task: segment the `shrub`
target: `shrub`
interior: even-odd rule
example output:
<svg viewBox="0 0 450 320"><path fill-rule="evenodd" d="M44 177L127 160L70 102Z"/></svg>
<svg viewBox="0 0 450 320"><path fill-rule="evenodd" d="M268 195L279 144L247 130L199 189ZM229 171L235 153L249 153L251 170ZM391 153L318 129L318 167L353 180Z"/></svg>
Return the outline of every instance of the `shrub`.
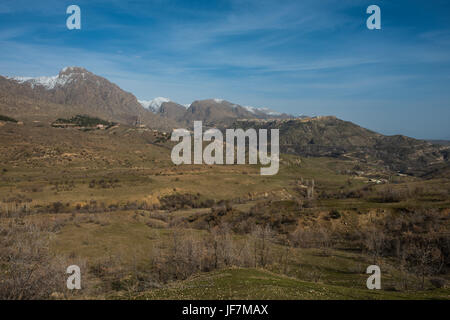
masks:
<svg viewBox="0 0 450 320"><path fill-rule="evenodd" d="M432 278L431 277L430 282L435 288L445 288L446 286L446 280L441 278Z"/></svg>
<svg viewBox="0 0 450 320"><path fill-rule="evenodd" d="M339 219L341 216L340 212L336 209L332 209L334 210L330 211L329 216L330 218L335 219Z"/></svg>

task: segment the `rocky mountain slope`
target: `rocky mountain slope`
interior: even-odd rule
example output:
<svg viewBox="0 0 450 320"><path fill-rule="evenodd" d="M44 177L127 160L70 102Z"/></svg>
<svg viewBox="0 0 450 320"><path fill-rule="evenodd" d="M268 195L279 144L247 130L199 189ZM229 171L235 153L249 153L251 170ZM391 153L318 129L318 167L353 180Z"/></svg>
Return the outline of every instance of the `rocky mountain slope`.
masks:
<svg viewBox="0 0 450 320"><path fill-rule="evenodd" d="M332 116L322 117L267 121L261 120L237 121L231 126L236 128L275 129L280 129L280 148L281 152L315 157L319 156L340 157L358 160L364 163L378 164L381 169L386 169L414 175L425 175L447 167L449 163L450 147L433 144L429 142L415 139L400 135L386 136L361 127L353 123L341 120Z"/></svg>
<svg viewBox="0 0 450 320"><path fill-rule="evenodd" d="M202 120L206 126L213 126L229 124L238 119L284 119L293 118L293 116L276 112L267 108L259 108L247 106L243 106L221 99L215 99L197 100L191 103L187 108L166 98L160 97L150 101L139 101L143 106L156 114L162 115L163 117L177 121L181 125L187 127L192 127L194 121Z"/></svg>
<svg viewBox="0 0 450 320"><path fill-rule="evenodd" d="M166 98L158 98L151 101L138 101L134 95L123 90L106 79L79 67L66 67L56 76L50 77L28 78L20 77L12 78L0 77L0 115L12 117L20 121L41 121L50 123L59 118L68 118L81 114L97 117L103 120L131 125L142 124L154 129L170 131L174 128L191 128L195 120L202 120L205 126L255 128L276 128L280 130L280 146L282 152L308 156L320 156L343 157L376 164L383 168L416 175L430 175L437 176L448 167L449 146L435 144L402 136L385 136L363 128L355 124L332 117L298 118L264 109L243 106L220 99L197 100L187 107L173 102Z"/></svg>
<svg viewBox="0 0 450 320"><path fill-rule="evenodd" d="M129 124L143 124L154 128L168 130L178 127L192 127L195 120L202 120L205 124L211 126L229 124L238 119L283 119L292 117L266 108L245 107L220 99L197 100L186 107L167 98L159 97L149 101L139 100L132 94L123 90L115 84L83 68L77 67L66 67L55 76L33 78L29 77L13 77L9 78L0 76L0 114L13 116L20 120L53 121L57 118L62 117L68 118L77 114L84 114L101 118L110 121Z"/></svg>
<svg viewBox="0 0 450 320"><path fill-rule="evenodd" d="M182 126L189 126L185 117L186 115L186 108L183 106L174 102L170 101L161 104L161 106L159 110L159 114L164 117L171 119L177 122Z"/></svg>
<svg viewBox="0 0 450 320"><path fill-rule="evenodd" d="M20 120L32 120L51 121L57 118L72 116L78 114L85 114L98 117L110 121L131 124L138 122L159 128L175 127L176 124L153 113L142 107L134 95L123 90L113 83L82 68L76 67L68 67L61 70L57 76L50 77L28 78L20 77L10 78L0 77L0 114L11 115Z"/></svg>
<svg viewBox="0 0 450 320"><path fill-rule="evenodd" d="M255 108L245 107L220 99L209 99L207 100L198 100L193 102L187 110L186 115L186 119L191 122L195 120L202 120L207 125L214 125L231 123L237 119L259 119L282 118L288 118L289 116L285 114L275 113L270 114L266 113L262 110Z"/></svg>

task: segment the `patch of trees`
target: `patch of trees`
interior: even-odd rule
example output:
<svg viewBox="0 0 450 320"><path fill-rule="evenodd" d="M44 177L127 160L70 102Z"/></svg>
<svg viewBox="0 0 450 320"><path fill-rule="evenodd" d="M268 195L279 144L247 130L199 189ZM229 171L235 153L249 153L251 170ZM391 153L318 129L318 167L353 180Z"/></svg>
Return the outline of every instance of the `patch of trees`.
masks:
<svg viewBox="0 0 450 320"><path fill-rule="evenodd" d="M56 126L62 124L69 124L74 125L80 127L96 127L97 125L101 125L105 126L105 129L107 129L115 125L116 125L116 123L107 121L96 117L93 117L85 115L77 115L69 119L65 119L61 118L58 119L51 125Z"/></svg>
<svg viewBox="0 0 450 320"><path fill-rule="evenodd" d="M15 119L7 116L1 115L0 116L0 121L9 122L17 123L18 121Z"/></svg>
<svg viewBox="0 0 450 320"><path fill-rule="evenodd" d="M0 270L2 274L0 285L0 300L35 299L49 299L52 293L56 291L63 292L65 289L65 269L68 264L63 262L62 259L55 259L53 255L49 252L49 234L55 232L54 224L42 224L30 223L22 220L18 220L14 223L6 224L0 224Z"/></svg>
<svg viewBox="0 0 450 320"><path fill-rule="evenodd" d="M117 179L104 179L96 180L94 179L89 182L89 188L101 188L106 189L111 188L115 188L120 186L119 183L119 179L115 178Z"/></svg>
<svg viewBox="0 0 450 320"><path fill-rule="evenodd" d="M223 201L218 203L212 208L210 212L202 214L196 214L190 217L190 221L197 229L207 229L218 226L223 223L228 223L231 227L233 231L239 234L249 234L255 225L265 225L269 226L278 234L285 235L294 230L298 219L298 211L301 208L299 203L295 201L270 201L258 203L247 211L243 211L236 209L231 201Z"/></svg>
<svg viewBox="0 0 450 320"><path fill-rule="evenodd" d="M412 211L402 210L403 211L390 214L385 218L373 222L368 226L361 229L361 236L363 248L371 257L374 264L383 257L395 258L405 278L402 284L404 289L408 289L407 275L412 274L415 278L420 280L420 289L425 289L426 281L428 277L435 277L434 285L438 285L440 281L436 280L441 275L447 273L450 268L450 238L448 234L445 230L445 218L436 210L426 210L421 211L417 210Z"/></svg>
<svg viewBox="0 0 450 320"><path fill-rule="evenodd" d="M187 193L183 194L177 193L160 197L159 200L161 204L160 209L172 211L180 209L199 208L208 208L214 205L214 200L208 199L202 199L200 194L191 194Z"/></svg>

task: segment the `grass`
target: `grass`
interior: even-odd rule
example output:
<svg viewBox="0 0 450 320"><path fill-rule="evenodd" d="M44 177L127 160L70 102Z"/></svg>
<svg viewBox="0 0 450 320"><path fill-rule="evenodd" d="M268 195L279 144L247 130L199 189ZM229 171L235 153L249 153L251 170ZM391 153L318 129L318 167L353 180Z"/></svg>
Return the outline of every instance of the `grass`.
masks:
<svg viewBox="0 0 450 320"><path fill-rule="evenodd" d="M404 190L411 186L425 188L427 192L420 196L409 197L393 203L379 203L367 198L340 198L313 200L312 205L301 209L296 208L296 198L306 203L298 191L301 180L314 180L317 194L321 191L338 194L360 189L368 185L365 177L355 177L350 173L356 165L355 161L330 158L303 158L283 154L279 173L274 176L260 176L258 166L242 165L229 165L219 166L195 165L175 166L170 161L170 148L167 144L157 145L152 134L128 128L112 128L107 131L80 132L76 130L6 125L0 128L0 200L5 204L8 199L21 196L31 199L30 206L45 206L60 201L73 213L77 204L86 204L93 201L107 205L146 201L152 204L157 203L160 196L176 193L200 194L201 198L217 200L241 199L240 203L232 204L237 216L247 213L257 204L262 204L275 218L278 213L288 212L294 217L295 223L308 225L316 221L326 227L338 227L345 231L354 231L373 216L401 208L439 208L448 210L450 203L448 196L449 180L444 178L426 180L410 177L396 177L396 183L389 184L394 190ZM254 269L226 269L198 275L184 281L171 283L168 287L134 295L136 299L389 299L449 299L449 290L432 290L413 292L370 291L365 288L365 268L370 264L367 256L356 250L331 250L325 256L320 250L293 248L290 253L290 261L286 272L279 266L273 266L270 271ZM150 216L153 211L121 210L94 214L78 213L72 218L70 213L58 214L40 213L28 218L45 221L64 219L64 225L51 240L51 252L58 256L80 257L89 263L115 256L123 265L137 263L145 269L154 247L162 243L169 243L171 233L177 231L168 222ZM211 208L183 208L174 212L162 211L157 213L170 219L184 219L211 213ZM397 281L398 273L391 261L383 261L383 283L387 288ZM104 188L97 184L89 188L90 181L118 180L113 187ZM333 209L338 209L342 217L333 222L322 219ZM188 225L182 230L200 237L204 231L193 229ZM372 185L374 194L385 186ZM317 271L321 274L319 282L314 282L314 275ZM376 175L378 169L373 167L371 173ZM243 241L249 241L246 235L241 235ZM274 246L276 252L284 249ZM56 183L62 188L55 190ZM285 272L289 277L280 275Z"/></svg>
<svg viewBox="0 0 450 320"><path fill-rule="evenodd" d="M281 300L321 300L336 299L341 300L358 299L450 299L450 290L441 289L424 292L409 292L403 293L378 290L369 290L365 288L365 282L362 282L359 289L301 281L297 279L278 275L267 271L256 269L226 269L197 275L185 281L173 283L169 288L152 290L141 294L135 295L132 299L173 299L200 300L217 299L262 300L266 299ZM119 294L111 298L122 298Z"/></svg>
<svg viewBox="0 0 450 320"><path fill-rule="evenodd" d="M168 235L169 229L151 228L146 225L146 220L142 217L134 218L134 212L115 212L112 214L104 214L91 217L87 214L85 219L75 223L68 223L58 234L52 243L51 247L52 251L59 255L71 255L93 261L100 257L109 256L117 257L125 263L129 263L137 257L140 261L145 262L150 255L154 245Z"/></svg>
<svg viewBox="0 0 450 320"><path fill-rule="evenodd" d="M138 299L310 299L450 299L450 290L404 291L400 292L384 291L370 291L365 288L365 282L368 276L365 272L366 267L372 263L368 257L360 252L346 250L318 249L290 248L288 267L276 263L267 270L253 269L230 269L201 274L184 281L175 282L162 289L156 289L131 297ZM51 251L58 255L84 259L92 264L113 256L123 266L137 265L143 270L151 273L149 257L156 246L170 243L172 233L180 230L167 227L157 228L147 225L149 217L129 211L97 215L79 214L75 221L69 222L58 232L51 242ZM394 288L398 283L400 275L393 261L385 259L376 262L382 268L382 283L384 288ZM183 233L188 232L195 236L202 237L203 230L183 229ZM130 292L123 295L119 293L111 296L117 298L130 298ZM191 210L170 213L176 217L185 215ZM272 252L282 252L283 246L273 245ZM34 217L34 219L49 219L58 215ZM243 242L250 240L243 234L237 238ZM282 272L290 276L283 277ZM83 215L87 219L80 219Z"/></svg>

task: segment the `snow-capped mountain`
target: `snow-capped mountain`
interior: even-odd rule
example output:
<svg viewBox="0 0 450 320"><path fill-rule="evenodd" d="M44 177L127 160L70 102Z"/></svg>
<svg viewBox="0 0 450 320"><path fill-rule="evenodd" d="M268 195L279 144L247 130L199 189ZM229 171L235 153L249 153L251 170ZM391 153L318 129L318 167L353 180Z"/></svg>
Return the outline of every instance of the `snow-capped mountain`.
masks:
<svg viewBox="0 0 450 320"><path fill-rule="evenodd" d="M47 121L53 121L58 118L65 118L79 114L94 116L105 120L128 124L135 124L138 119L140 123L156 128L167 130L178 125L169 118L163 118L159 115L151 112L140 105L134 95L121 89L120 87L106 79L80 67L66 67L55 76L25 77L0 77L0 97L8 97L8 104L0 102L0 114L10 115L22 119L27 119Z"/></svg>
<svg viewBox="0 0 450 320"><path fill-rule="evenodd" d="M263 113L267 115L275 116L279 116L283 114L278 112L277 112L265 107L261 108L254 107L250 106L243 106L246 110L254 114L259 113Z"/></svg>
<svg viewBox="0 0 450 320"><path fill-rule="evenodd" d="M217 98L212 99L212 101L217 104L222 105L227 105L232 108L234 109L238 108L242 108L254 115L258 115L263 116L261 115L273 116L277 117L282 115L282 113L277 112L270 109L266 107L258 108L260 107L246 106L241 106L237 104L233 103L231 103L223 99Z"/></svg>
<svg viewBox="0 0 450 320"><path fill-rule="evenodd" d="M138 100L139 103L145 108L155 113L159 112L163 103L169 102L172 101L168 98L162 97L158 97L152 100Z"/></svg>
<svg viewBox="0 0 450 320"><path fill-rule="evenodd" d="M165 97L158 97L152 100L137 100L134 95L123 90L106 79L80 67L66 67L54 76L26 77L0 77L0 93L8 96L13 103L2 107L0 100L0 109L6 115L20 115L24 118L39 118L51 121L59 117L67 117L67 115L84 114L95 116L108 120L130 124L136 123L137 119L142 123L155 127L167 129L178 127L190 127L197 120L201 120L210 125L230 124L237 119L259 119L288 118L292 116L273 111L267 108L246 107L218 98L202 100L197 100L188 105L183 105L176 103Z"/></svg>
<svg viewBox="0 0 450 320"><path fill-rule="evenodd" d="M84 69L76 67L66 67L62 69L58 75L53 76L29 77L11 77L7 78L22 84L23 83L28 83L33 88L37 86L40 86L48 90L56 89L54 88L61 87L66 85L75 81L81 77L81 79L86 79L87 73L83 71Z"/></svg>
<svg viewBox="0 0 450 320"><path fill-rule="evenodd" d="M291 116L273 111L267 108L246 107L221 99L214 98L212 99L200 100L194 101L186 111L186 112L182 119L188 123L192 123L193 121L200 120L210 125L225 124L229 125L237 119L267 119L276 118L283 119L290 118Z"/></svg>

